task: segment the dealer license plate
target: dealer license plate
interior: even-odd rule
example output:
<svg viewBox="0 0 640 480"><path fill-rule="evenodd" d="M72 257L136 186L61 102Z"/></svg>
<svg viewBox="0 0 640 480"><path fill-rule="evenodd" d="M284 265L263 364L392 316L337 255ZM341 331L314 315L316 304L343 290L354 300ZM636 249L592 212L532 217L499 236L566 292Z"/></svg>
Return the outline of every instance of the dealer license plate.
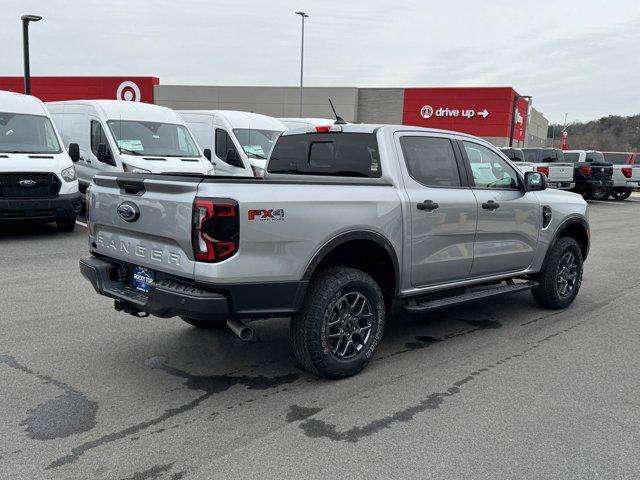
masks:
<svg viewBox="0 0 640 480"><path fill-rule="evenodd" d="M143 292L148 293L154 281L154 274L153 270L146 268L137 266L133 267L132 284L136 289Z"/></svg>

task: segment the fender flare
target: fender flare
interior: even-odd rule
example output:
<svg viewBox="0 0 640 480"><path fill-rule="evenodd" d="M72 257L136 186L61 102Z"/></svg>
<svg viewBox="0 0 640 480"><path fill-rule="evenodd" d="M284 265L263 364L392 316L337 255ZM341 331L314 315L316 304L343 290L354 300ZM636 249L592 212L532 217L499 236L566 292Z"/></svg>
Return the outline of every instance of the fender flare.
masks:
<svg viewBox="0 0 640 480"><path fill-rule="evenodd" d="M550 253L553 248L556 244L560 237L560 234L569 226L573 224L577 224L583 227L587 233L587 243L583 258L584 261L589 253L590 243L590 228L588 223L582 216L570 216L564 220L556 229L554 235L545 255L541 270L545 270Z"/></svg>
<svg viewBox="0 0 640 480"><path fill-rule="evenodd" d="M330 240L326 243L317 251L308 265L303 276L302 280L307 281L310 279L317 267L328 254L335 248L350 241L361 240L373 241L386 250L392 261L395 274L395 279L394 294L398 293L400 282L400 267L396 252L389 240L381 234L376 232L365 230L359 230L357 231L351 231L340 234Z"/></svg>

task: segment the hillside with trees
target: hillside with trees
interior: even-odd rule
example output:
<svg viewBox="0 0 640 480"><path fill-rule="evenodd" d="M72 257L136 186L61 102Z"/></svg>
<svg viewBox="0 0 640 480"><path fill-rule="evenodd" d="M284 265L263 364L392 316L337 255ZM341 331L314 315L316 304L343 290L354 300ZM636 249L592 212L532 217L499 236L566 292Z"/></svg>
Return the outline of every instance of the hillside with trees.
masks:
<svg viewBox="0 0 640 480"><path fill-rule="evenodd" d="M568 137L567 144L567 149L591 149L603 151L619 151L640 152L640 115L625 117L612 115L588 122L574 122L567 126ZM553 128L555 128L555 146L560 147L563 126L559 124L551 124L548 130L548 138L551 139L553 135Z"/></svg>

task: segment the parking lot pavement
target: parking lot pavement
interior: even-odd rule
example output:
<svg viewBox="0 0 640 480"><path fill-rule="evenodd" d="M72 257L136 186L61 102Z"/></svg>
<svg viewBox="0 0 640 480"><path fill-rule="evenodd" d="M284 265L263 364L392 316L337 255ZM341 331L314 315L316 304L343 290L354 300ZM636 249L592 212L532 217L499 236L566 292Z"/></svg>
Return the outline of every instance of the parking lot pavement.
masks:
<svg viewBox="0 0 640 480"><path fill-rule="evenodd" d="M109 300L94 293L78 272L78 258L86 252L86 230L80 226L71 234L60 234L49 226L1 230L0 375L2 402L0 429L0 478L178 479L183 478L430 478L454 479L539 478L636 478L639 467L640 422L639 341L640 276L635 253L640 231L640 197L621 202L595 202L591 204L592 248L585 270L583 287L574 305L566 311L540 311L527 292L419 317L393 312L378 354L368 368L356 377L337 382L319 380L297 369L289 345L287 320L256 322L259 342L243 344L229 331L201 332L176 319L138 319L114 311Z"/></svg>

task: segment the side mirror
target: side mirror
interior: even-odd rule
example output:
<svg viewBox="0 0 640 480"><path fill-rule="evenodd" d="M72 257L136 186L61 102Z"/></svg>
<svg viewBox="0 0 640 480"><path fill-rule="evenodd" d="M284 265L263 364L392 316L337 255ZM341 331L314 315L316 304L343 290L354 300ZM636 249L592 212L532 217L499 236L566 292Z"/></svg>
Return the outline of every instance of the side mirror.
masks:
<svg viewBox="0 0 640 480"><path fill-rule="evenodd" d="M96 156L98 160L103 163L114 166L116 165L114 160L110 153L106 144L100 143L97 149L97 154Z"/></svg>
<svg viewBox="0 0 640 480"><path fill-rule="evenodd" d="M68 149L68 154L74 164L80 160L80 152L79 145L76 143L70 143Z"/></svg>
<svg viewBox="0 0 640 480"><path fill-rule="evenodd" d="M204 155L207 160L211 161L212 159L212 154L211 149L207 148L205 148L203 152Z"/></svg>
<svg viewBox="0 0 640 480"><path fill-rule="evenodd" d="M547 189L547 177L543 173L534 171L530 171L525 173L525 178L524 182L525 186L525 191L541 191Z"/></svg>

